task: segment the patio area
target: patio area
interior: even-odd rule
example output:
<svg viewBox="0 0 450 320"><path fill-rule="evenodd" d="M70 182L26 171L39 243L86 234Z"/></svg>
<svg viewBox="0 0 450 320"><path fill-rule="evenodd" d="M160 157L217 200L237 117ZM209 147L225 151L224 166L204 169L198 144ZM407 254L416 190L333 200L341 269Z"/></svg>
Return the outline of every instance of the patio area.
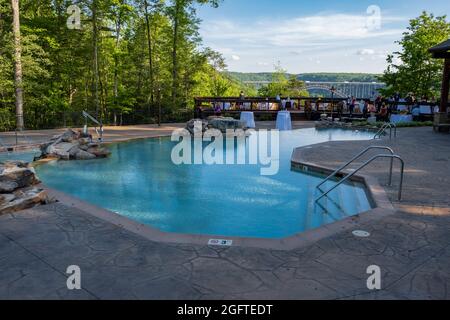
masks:
<svg viewBox="0 0 450 320"><path fill-rule="evenodd" d="M64 201L14 214L0 216L0 299L254 299L448 299L450 280L450 205L449 201L450 141L448 134L434 134L431 128L399 129L398 139L390 141L385 138L375 143L390 146L405 159L406 167L403 202L392 201L397 213L369 222L353 220L355 230L365 230L371 233L370 238L355 238L350 231L340 232L309 245L287 251L239 247L224 248L201 245L161 243L150 241L115 224L95 217L89 211ZM335 168L374 141L330 142L299 150L302 158L319 165ZM66 286L66 268L70 265L80 265L82 290L69 291ZM368 291L366 268L371 265L379 265L382 273L381 291ZM367 169L364 173L378 178L382 185L387 181L386 162L381 161ZM149 135L162 135L161 131L144 128L133 131L132 138L139 137L139 131L144 130ZM388 196L394 201L397 182L394 178L393 187L386 188ZM308 127L314 123L304 123L293 126ZM258 127L271 127L274 123L265 123Z"/></svg>

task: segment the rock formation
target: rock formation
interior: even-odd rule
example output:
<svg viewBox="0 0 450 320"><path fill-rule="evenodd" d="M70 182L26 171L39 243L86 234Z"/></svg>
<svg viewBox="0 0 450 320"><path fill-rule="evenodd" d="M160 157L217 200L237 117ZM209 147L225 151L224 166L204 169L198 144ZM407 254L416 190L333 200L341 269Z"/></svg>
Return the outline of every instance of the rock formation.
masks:
<svg viewBox="0 0 450 320"><path fill-rule="evenodd" d="M35 185L41 183L36 176L34 169L26 163L22 161L7 161L0 164L0 215L30 208L40 204L44 204L49 202L46 192Z"/></svg>
<svg viewBox="0 0 450 320"><path fill-rule="evenodd" d="M186 126L186 128L192 135L194 132L194 126L196 122L201 123L202 125L202 133L209 129L217 129L224 133L228 130L236 130L240 129L244 130L248 128L246 128L246 122L234 119L234 118L229 117L211 116L207 120L195 119L189 121Z"/></svg>
<svg viewBox="0 0 450 320"><path fill-rule="evenodd" d="M60 135L54 136L49 142L41 145L41 155L40 159L51 158L66 160L88 160L107 157L110 153L107 149L101 146L100 144L91 142L88 137L83 137L81 132L76 132L70 129Z"/></svg>

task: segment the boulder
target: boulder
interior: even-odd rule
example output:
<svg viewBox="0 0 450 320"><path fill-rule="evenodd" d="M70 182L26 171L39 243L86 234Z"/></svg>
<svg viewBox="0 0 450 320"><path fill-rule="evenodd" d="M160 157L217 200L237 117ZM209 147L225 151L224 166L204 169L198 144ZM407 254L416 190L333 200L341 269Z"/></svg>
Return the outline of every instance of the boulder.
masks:
<svg viewBox="0 0 450 320"><path fill-rule="evenodd" d="M47 194L41 189L34 186L40 182L35 173L34 169L25 162L21 161L7 161L7 162L0 164L0 214L9 213L29 208L41 203L47 203L48 199Z"/></svg>
<svg viewBox="0 0 450 320"><path fill-rule="evenodd" d="M36 177L34 169L30 167L26 168L16 167L10 167L4 169L0 176L0 185L4 188L4 192L11 192L10 188L15 186L15 189L25 187L39 183L39 181Z"/></svg>
<svg viewBox="0 0 450 320"><path fill-rule="evenodd" d="M70 159L70 155L69 151L74 147L78 144L76 144L67 142L61 142L61 143L49 145L46 151L46 154L51 155L53 155L61 159L69 160Z"/></svg>
<svg viewBox="0 0 450 320"><path fill-rule="evenodd" d="M0 193L7 193L12 192L18 188L19 186L16 182L12 181L0 181Z"/></svg>
<svg viewBox="0 0 450 320"><path fill-rule="evenodd" d="M107 157L110 153L108 150L97 143L92 143L91 139L82 137L81 133L70 129L60 135L53 137L50 141L41 145L41 155L39 159L54 158L65 160L88 160Z"/></svg>
<svg viewBox="0 0 450 320"><path fill-rule="evenodd" d="M246 129L246 123L247 122L234 119L232 118L219 117L215 118L212 118L209 122L209 126L215 129L217 129L223 132L227 130L231 130L242 129L242 130Z"/></svg>
<svg viewBox="0 0 450 320"><path fill-rule="evenodd" d="M10 202L12 201L17 198L16 197L15 194L11 193L12 194L0 194L0 205L4 205L2 204Z"/></svg>
<svg viewBox="0 0 450 320"><path fill-rule="evenodd" d="M70 129L69 129L60 136L60 140L63 142L69 142L69 143L75 140L79 139L80 135L76 132Z"/></svg>
<svg viewBox="0 0 450 320"><path fill-rule="evenodd" d="M79 160L91 160L96 158L96 155L92 153L78 149L78 150L74 155L74 159Z"/></svg>
<svg viewBox="0 0 450 320"><path fill-rule="evenodd" d="M48 203L48 199L47 195L45 191L38 188L32 187L17 191L12 195L7 196L3 196L4 201L0 205L0 214L5 214L27 209L39 204L44 204Z"/></svg>
<svg viewBox="0 0 450 320"><path fill-rule="evenodd" d="M193 135L195 132L195 126L196 122L197 124L201 123L202 132L205 132L208 128L209 122L201 119L191 119L186 125L186 129Z"/></svg>
<svg viewBox="0 0 450 320"><path fill-rule="evenodd" d="M87 152L92 154L96 156L98 158L104 158L108 157L111 153L108 149L99 147L101 148L88 148Z"/></svg>

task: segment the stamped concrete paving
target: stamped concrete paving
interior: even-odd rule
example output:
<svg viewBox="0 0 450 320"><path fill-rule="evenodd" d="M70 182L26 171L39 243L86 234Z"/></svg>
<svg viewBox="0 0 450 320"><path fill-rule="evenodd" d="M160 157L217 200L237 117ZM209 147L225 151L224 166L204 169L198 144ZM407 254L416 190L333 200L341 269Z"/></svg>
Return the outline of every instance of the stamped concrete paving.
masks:
<svg viewBox="0 0 450 320"><path fill-rule="evenodd" d="M280 251L234 247L230 248L154 243L81 211L58 203L0 217L0 298L5 299L233 299L382 299L449 299L450 273L450 217L439 217L399 213L377 222L360 227L373 233L369 239L358 239L345 232L320 241L310 246L291 251ZM366 288L366 268L374 263L382 268L382 291L372 292ZM69 291L66 287L66 268L70 265L80 265L82 272L82 291Z"/></svg>
<svg viewBox="0 0 450 320"><path fill-rule="evenodd" d="M399 178L399 164L395 162L393 185L385 188L388 192L388 196L397 208L413 212L445 213L450 215L450 135L434 133L430 127L398 129L398 138L390 140L386 136L381 140L345 142L328 142L300 150L302 158L309 162L313 162L319 165L332 168L336 168L349 160L360 151L371 145L381 145L391 147L395 153L401 156L405 162L405 176L402 202L398 204L397 197ZM377 177L381 184L386 185L388 180L389 160L381 158L364 169L361 173ZM378 150L373 150L348 168L355 168L374 155L386 152Z"/></svg>
<svg viewBox="0 0 450 320"><path fill-rule="evenodd" d="M310 245L290 251L281 251L237 247L225 248L191 245L178 245L152 242L83 211L57 203L10 215L0 215L0 299L237 299L448 299L450 282L450 215L448 205L448 187L449 135L433 135L430 128L401 130L399 139L394 147L406 158L408 169L404 204L396 204L398 213L357 227L371 232L371 237L363 239L356 238L349 232L341 232ZM319 151L345 150L348 158L362 146L353 142L314 146L307 155L309 160L333 166L340 163L340 159L327 158ZM69 291L66 287L66 268L70 265L80 265L82 272L82 291ZM366 267L376 264L382 269L382 291L369 291L366 286ZM382 174L376 165L366 173L376 175Z"/></svg>

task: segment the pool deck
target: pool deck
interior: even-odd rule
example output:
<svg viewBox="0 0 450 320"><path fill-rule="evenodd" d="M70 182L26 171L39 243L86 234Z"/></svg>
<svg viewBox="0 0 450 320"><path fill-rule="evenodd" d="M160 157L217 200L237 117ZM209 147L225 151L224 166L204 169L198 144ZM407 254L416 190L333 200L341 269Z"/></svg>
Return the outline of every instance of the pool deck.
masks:
<svg viewBox="0 0 450 320"><path fill-rule="evenodd" d="M380 144L390 146L406 160L404 199L401 203L395 202L397 174L392 186L385 189L395 209L395 213L371 220L354 221L354 229L370 231L370 238L355 238L348 229L329 236L317 235L317 241L294 249L282 250L241 247L214 247L203 245L166 243L151 241L118 225L93 215L87 207L78 207L64 201L12 214L0 216L0 299L263 299L267 300L286 299L450 299L450 136L446 134L434 134L431 128L399 129L399 137L391 142L385 138L379 141L331 142L296 151L300 158L321 166L335 168L367 145ZM70 265L80 265L82 290L70 291L66 288L66 268ZM366 269L372 265L379 265L382 275L381 282L382 290L370 291L366 285L367 278ZM386 161L381 161L362 173L378 179L382 186L386 181ZM145 135L162 135L148 127L137 129L132 138L140 137L137 131L145 131ZM259 124L260 128L272 127L271 123ZM311 127L312 123L302 123L298 127Z"/></svg>
<svg viewBox="0 0 450 320"><path fill-rule="evenodd" d="M160 128L158 125L144 125L122 126L105 126L104 128L103 137L105 142L119 142L133 139L150 138L165 136L169 136L174 130L185 127L185 124L162 124ZM20 133L17 140L20 147L26 147L32 145L37 145L49 141L49 139L56 135L61 134L68 129L60 128L62 129L38 130L26 130ZM16 146L16 132L0 132L0 141L2 146ZM296 121L292 123L294 129L314 127L314 122L298 122ZM257 122L256 124L258 129L270 129L274 128L275 124L274 122ZM94 132L92 128L90 128L90 132ZM73 128L78 129L82 128Z"/></svg>

